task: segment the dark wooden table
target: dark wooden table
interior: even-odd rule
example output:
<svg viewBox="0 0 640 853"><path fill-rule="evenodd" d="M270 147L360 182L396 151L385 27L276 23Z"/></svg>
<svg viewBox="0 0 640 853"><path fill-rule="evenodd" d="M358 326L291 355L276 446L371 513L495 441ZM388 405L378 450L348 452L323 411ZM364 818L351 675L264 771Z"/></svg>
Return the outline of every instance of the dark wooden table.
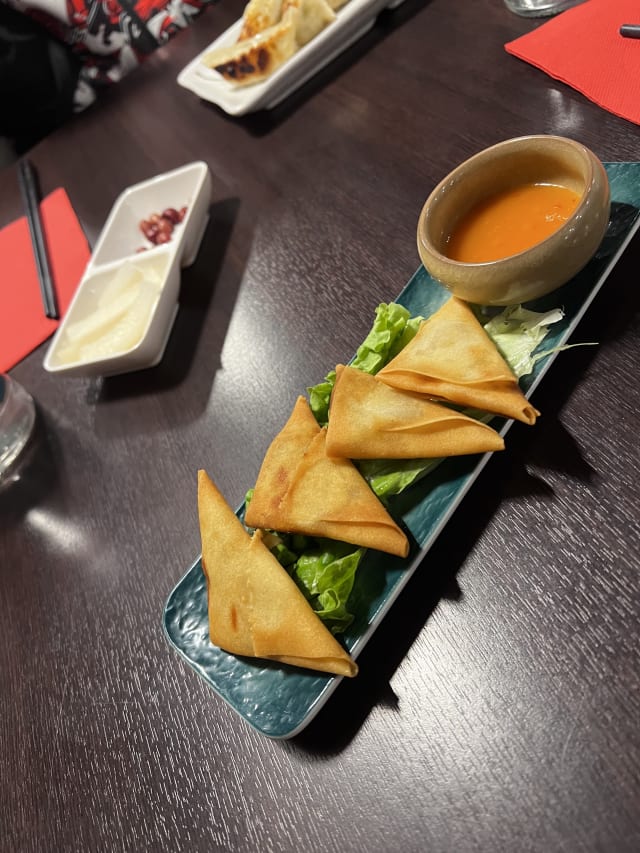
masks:
<svg viewBox="0 0 640 853"><path fill-rule="evenodd" d="M539 24L510 14L499 0L410 0L274 112L234 119L178 87L174 78L185 64L241 13L241 3L224 1L161 51L99 105L37 146L32 153L45 192L64 185L93 244L118 193L128 185L197 158L208 162L214 179L213 216L196 265L183 276L182 304L166 358L157 369L103 381L58 378L43 371L43 346L11 371L33 394L39 406L39 440L22 481L0 498L0 848L4 851L591 851L640 850L639 499L640 242L633 242L575 334L600 346L569 351L558 357L533 399L543 415L535 429L517 425L509 432L507 452L493 457L361 657L359 678L342 684L304 733L290 741L268 740L242 721L167 645L160 625L164 601L199 551L195 493L196 469L206 467L234 507L253 481L267 444L286 419L295 396L354 351L370 324L376 304L394 299L418 265L414 235L419 209L436 182L461 160L488 144L525 133L558 133L580 139L605 160L640 160L640 128L604 112L580 94L505 53L503 43ZM15 169L0 172L0 225L22 213Z"/></svg>

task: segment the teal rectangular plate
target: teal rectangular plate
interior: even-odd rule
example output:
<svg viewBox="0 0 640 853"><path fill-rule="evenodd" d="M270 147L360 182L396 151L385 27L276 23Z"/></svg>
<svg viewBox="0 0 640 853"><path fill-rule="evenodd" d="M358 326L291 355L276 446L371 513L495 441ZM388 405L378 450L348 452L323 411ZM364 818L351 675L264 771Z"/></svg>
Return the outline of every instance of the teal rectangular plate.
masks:
<svg viewBox="0 0 640 853"><path fill-rule="evenodd" d="M162 623L169 642L186 661L245 721L267 737L282 739L297 735L315 716L342 679L267 661L235 657L210 644L205 579L199 557L172 591L165 606ZM392 514L405 525L414 541L408 558L400 559L372 550L366 552L348 605L356 617L342 642L356 659L492 454L447 459L426 477L389 502ZM544 350L565 344L640 225L640 163L605 163L611 186L612 206L610 225L597 254L578 275L557 291L526 306L541 311L562 307L566 316L552 327L543 344ZM450 295L420 267L396 299L414 315L430 316ZM520 381L524 392L530 397L554 359L554 353L538 362L533 373ZM504 436L512 422L499 421L498 430ZM243 506L236 513L242 519Z"/></svg>

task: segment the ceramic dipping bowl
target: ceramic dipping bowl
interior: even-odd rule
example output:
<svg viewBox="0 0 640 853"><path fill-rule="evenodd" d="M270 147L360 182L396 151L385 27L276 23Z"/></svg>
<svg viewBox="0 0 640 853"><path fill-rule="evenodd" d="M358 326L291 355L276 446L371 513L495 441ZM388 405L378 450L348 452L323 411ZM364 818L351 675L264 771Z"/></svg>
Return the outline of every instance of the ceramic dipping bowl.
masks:
<svg viewBox="0 0 640 853"><path fill-rule="evenodd" d="M610 192L607 174L600 160L585 146L571 139L549 135L535 135L506 140L483 150L458 166L438 184L425 202L418 221L417 242L419 255L426 270L457 297L476 304L501 306L528 302L549 293L564 284L580 271L595 253L603 238L609 221L610 207ZM549 184L568 188L579 196L577 205L569 217L555 232L517 253L482 262L462 262L447 255L452 236L461 222L483 203L513 188L532 184Z"/></svg>

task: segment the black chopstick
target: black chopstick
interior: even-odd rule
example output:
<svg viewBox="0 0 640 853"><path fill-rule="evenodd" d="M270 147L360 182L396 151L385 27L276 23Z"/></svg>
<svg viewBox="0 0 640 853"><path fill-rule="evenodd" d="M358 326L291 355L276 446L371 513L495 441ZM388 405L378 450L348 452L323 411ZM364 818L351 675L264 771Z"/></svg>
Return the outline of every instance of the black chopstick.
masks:
<svg viewBox="0 0 640 853"><path fill-rule="evenodd" d="M619 28L620 35L627 38L640 39L640 24L624 24Z"/></svg>
<svg viewBox="0 0 640 853"><path fill-rule="evenodd" d="M59 315L54 286L40 214L39 203L39 194L36 174L32 165L27 159L19 159L19 181L25 206L36 264L44 310L47 317L53 319L58 319Z"/></svg>

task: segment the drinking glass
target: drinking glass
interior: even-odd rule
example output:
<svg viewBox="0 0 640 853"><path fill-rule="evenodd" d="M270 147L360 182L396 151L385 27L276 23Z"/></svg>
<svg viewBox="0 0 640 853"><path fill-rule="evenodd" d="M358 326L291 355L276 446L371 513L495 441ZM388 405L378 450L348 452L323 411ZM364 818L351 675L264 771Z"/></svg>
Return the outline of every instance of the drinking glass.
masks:
<svg viewBox="0 0 640 853"><path fill-rule="evenodd" d="M580 3L584 2L584 0L504 0L505 5L513 12L522 16L541 17L554 15Z"/></svg>
<svg viewBox="0 0 640 853"><path fill-rule="evenodd" d="M8 375L0 373L0 484L2 484L6 475L17 460L31 437L35 422L36 413L33 398L18 382Z"/></svg>

